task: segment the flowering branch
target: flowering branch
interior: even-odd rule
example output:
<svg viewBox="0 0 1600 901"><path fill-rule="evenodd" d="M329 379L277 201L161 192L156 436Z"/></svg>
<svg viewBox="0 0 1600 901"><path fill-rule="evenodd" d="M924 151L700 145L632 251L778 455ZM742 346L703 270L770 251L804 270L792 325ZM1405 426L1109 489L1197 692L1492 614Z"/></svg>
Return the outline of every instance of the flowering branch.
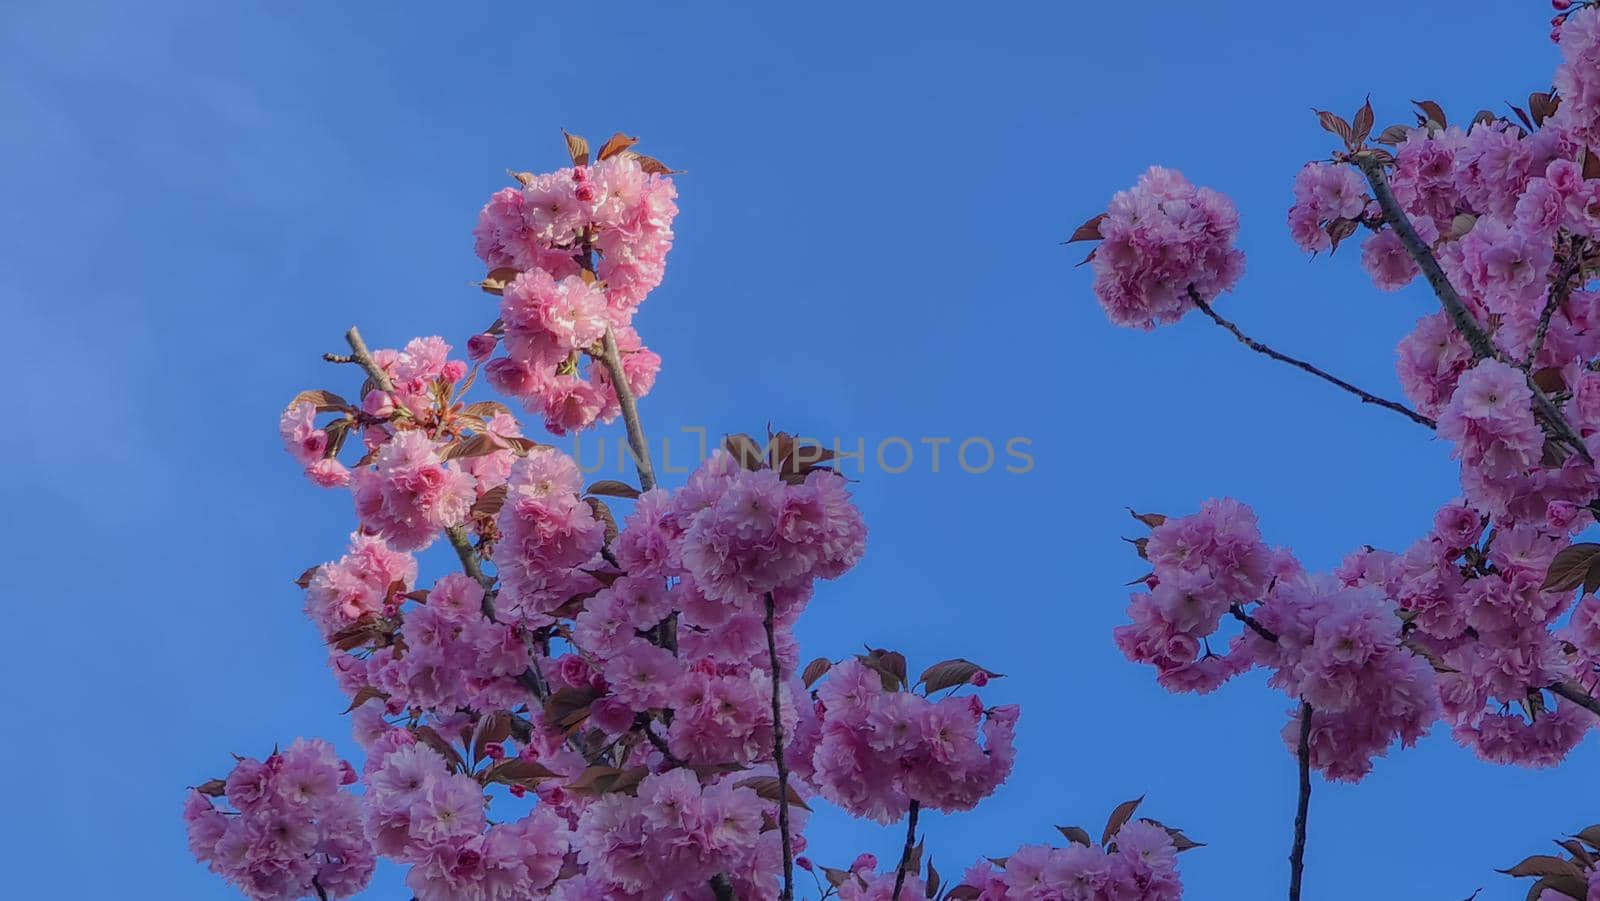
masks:
<svg viewBox="0 0 1600 901"><path fill-rule="evenodd" d="M916 799L912 799L909 806L908 821L904 847L897 869L893 892L892 901L899 901L907 873L911 866L911 858L914 852L914 843L920 805Z"/></svg>
<svg viewBox="0 0 1600 901"><path fill-rule="evenodd" d="M378 388L386 392L394 393L395 387L389 375L376 363L363 339L358 327L353 326L346 332L345 340L353 352L349 355L324 354L324 360L335 363L353 363L359 365Z"/></svg>
<svg viewBox="0 0 1600 901"><path fill-rule="evenodd" d="M1304 866L1304 855L1311 788L1310 773L1310 738L1313 709L1309 703L1302 701L1300 730L1297 753L1299 768L1299 789L1294 838L1290 858L1291 870L1288 896L1290 901L1299 901L1300 897Z"/></svg>
<svg viewBox="0 0 1600 901"><path fill-rule="evenodd" d="M1252 350L1305 371L1357 396L1364 403L1370 403L1395 411L1417 423L1431 429L1436 427L1434 420L1415 411L1400 403L1371 394L1309 363L1279 352L1268 346L1247 336L1237 325L1216 313L1192 286L1188 289L1190 299L1202 312Z"/></svg>
<svg viewBox="0 0 1600 901"><path fill-rule="evenodd" d="M1427 280L1459 332L1466 338L1477 360L1488 358L1502 359L1488 335L1474 319L1428 246L1419 236L1391 189L1380 158L1370 152L1360 152L1349 158L1365 176L1383 212L1384 217ZM1539 386L1529 379L1528 383L1536 411L1558 438L1567 444L1587 462L1595 462L1582 439Z"/></svg>
<svg viewBox="0 0 1600 901"><path fill-rule="evenodd" d="M601 360L606 369L619 402L631 449L640 481L641 490L648 491L654 488L656 483L648 442L644 434L637 410L637 404L621 362L619 350L612 330L608 326L603 339L603 353Z"/></svg>
<svg viewBox="0 0 1600 901"><path fill-rule="evenodd" d="M774 621L774 597L770 591L765 594L764 626L771 669L771 701L774 741L774 758L778 775L778 822L781 838L783 862L784 886L779 901L794 901L794 888L792 841L789 820L789 793L788 768L785 756L785 741L780 705L781 671L776 645Z"/></svg>

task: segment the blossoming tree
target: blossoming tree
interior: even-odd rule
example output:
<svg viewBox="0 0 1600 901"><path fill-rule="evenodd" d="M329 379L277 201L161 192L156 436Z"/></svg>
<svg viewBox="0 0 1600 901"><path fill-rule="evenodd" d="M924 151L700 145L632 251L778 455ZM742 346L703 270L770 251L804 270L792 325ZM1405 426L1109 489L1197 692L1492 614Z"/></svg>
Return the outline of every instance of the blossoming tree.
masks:
<svg viewBox="0 0 1600 901"><path fill-rule="evenodd" d="M1289 551L1267 546L1247 505L1216 499L1185 518L1135 514L1151 531L1136 547L1150 567L1115 638L1129 659L1155 667L1159 682L1172 691L1205 693L1258 666L1292 702L1283 738L1300 763L1300 794L1291 862L1290 898L1299 896L1312 769L1335 780L1360 781L1393 745L1409 746L1441 720L1461 744L1493 764L1556 766L1600 723L1600 597L1600 544L1572 541L1600 512L1600 295L1589 287L1600 268L1600 9L1558 0L1555 37L1563 56L1551 90L1536 92L1506 117L1486 110L1458 125L1434 102L1417 103L1416 122L1379 131L1370 101L1349 120L1320 112L1321 125L1341 140L1329 159L1304 166L1295 179L1288 230L1303 250L1330 251L1362 232L1361 264L1378 288L1389 292L1425 279L1439 305L1399 342L1397 371L1408 404L1375 395L1249 337L1211 306L1243 273L1235 210L1225 196L1191 185L1178 173L1154 167L1072 237L1099 242L1091 255L1096 295L1113 324L1149 329L1199 311L1248 346L1436 432L1460 463L1461 497L1441 507L1415 544L1398 552L1360 548L1331 573L1308 573ZM1529 897L1600 900L1600 829L1592 827L1563 842L1567 858L1536 855L1508 871L1538 879Z"/></svg>
<svg viewBox="0 0 1600 901"><path fill-rule="evenodd" d="M346 898L365 887L380 856L409 867L406 883L418 899L795 899L797 870L809 873L818 898L997 897L1058 870L1106 875L1129 897L1178 898L1175 854L1193 843L1123 804L1096 842L1082 829L1067 830L1068 848L1024 847L1002 871L986 861L959 882L943 880L916 836L920 810L968 811L1010 774L1016 706L986 706L974 692L998 674L959 658L933 664L913 678L903 655L884 649L802 665L791 628L811 600L815 583L844 575L864 552L866 528L827 452L786 435L732 436L674 492L657 486L636 400L649 391L661 361L633 329L634 312L662 279L676 211L672 172L619 133L593 152L582 138L567 136L571 166L545 175L522 173L484 206L474 236L498 309L466 343L466 361L438 336L375 351L351 328L347 352L326 357L351 368L355 401L324 389L301 392L281 417L282 440L314 484L351 491L356 527L344 556L301 574L306 613L324 642L366 760L358 771L323 741L302 739L193 788L183 810L194 855L250 898ZM525 435L511 405L466 397L479 377L503 397L542 419L544 431L567 435L622 418L639 481L585 484L572 458ZM884 868L866 854L844 868L818 867L804 855L807 812L818 798L880 824L906 823L903 854ZM451 570L424 579L418 553L441 541L455 551Z"/></svg>

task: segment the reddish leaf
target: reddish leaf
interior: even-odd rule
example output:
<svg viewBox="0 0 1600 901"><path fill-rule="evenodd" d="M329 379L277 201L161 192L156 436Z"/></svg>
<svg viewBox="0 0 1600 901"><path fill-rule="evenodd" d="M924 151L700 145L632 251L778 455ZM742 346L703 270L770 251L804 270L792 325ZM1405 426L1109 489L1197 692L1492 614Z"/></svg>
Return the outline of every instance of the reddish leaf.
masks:
<svg viewBox="0 0 1600 901"><path fill-rule="evenodd" d="M510 785L520 785L526 788L535 788L539 781L554 778L560 778L558 774L533 761L520 758L507 758L491 765L485 773L485 780Z"/></svg>
<svg viewBox="0 0 1600 901"><path fill-rule="evenodd" d="M991 678L1000 678L1003 674L995 673L962 658L956 658L938 663L926 669L919 678L919 684L923 685L926 693L930 694L948 688L970 683L975 675L981 673Z"/></svg>
<svg viewBox="0 0 1600 901"><path fill-rule="evenodd" d="M1358 149L1367 139L1374 125L1374 112L1371 105L1369 95L1364 104L1357 112L1352 121L1353 136L1351 150Z"/></svg>
<svg viewBox="0 0 1600 901"><path fill-rule="evenodd" d="M1326 111L1316 111L1321 125L1325 130L1339 137L1348 147L1352 147L1353 133L1351 126L1342 118L1333 113Z"/></svg>
<svg viewBox="0 0 1600 901"><path fill-rule="evenodd" d="M446 446L439 454L440 461L444 461L481 456L507 449L495 436L485 433L480 433L467 438L455 441Z"/></svg>
<svg viewBox="0 0 1600 901"><path fill-rule="evenodd" d="M1600 178L1600 156L1591 148L1586 148L1583 169L1584 180Z"/></svg>
<svg viewBox="0 0 1600 901"><path fill-rule="evenodd" d="M1408 126L1396 124L1388 127L1375 139L1377 143L1394 146L1403 143L1408 137L1411 130Z"/></svg>
<svg viewBox="0 0 1600 901"><path fill-rule="evenodd" d="M340 396L330 391L318 389L302 391L290 402L290 407L306 402L314 404L319 412L332 412L350 409L349 403Z"/></svg>
<svg viewBox="0 0 1600 901"><path fill-rule="evenodd" d="M1070 842L1088 847L1093 845L1093 841L1089 833L1081 827L1075 826L1059 826L1055 828Z"/></svg>
<svg viewBox="0 0 1600 901"><path fill-rule="evenodd" d="M978 888L965 884L960 884L953 888L945 897L945 901L973 901L980 898L982 893Z"/></svg>
<svg viewBox="0 0 1600 901"><path fill-rule="evenodd" d="M520 274L518 270L508 267L501 267L493 270L482 280L478 284L481 290L492 295L501 296L508 285Z"/></svg>
<svg viewBox="0 0 1600 901"><path fill-rule="evenodd" d="M1588 573L1600 558L1600 544L1592 543L1576 543L1564 549L1556 555L1549 568L1541 589L1547 591L1571 591L1583 584Z"/></svg>
<svg viewBox="0 0 1600 901"><path fill-rule="evenodd" d="M484 493L474 504L471 511L474 516L487 517L495 517L502 507L507 496L508 486L502 484Z"/></svg>
<svg viewBox="0 0 1600 901"><path fill-rule="evenodd" d="M1101 224L1107 217L1108 213L1100 213L1085 222L1077 228L1065 243L1072 243L1082 241L1100 240L1102 236L1101 231Z"/></svg>
<svg viewBox="0 0 1600 901"><path fill-rule="evenodd" d="M604 541L608 545L615 540L619 532L617 523L608 506L602 501L595 497L582 498L590 507L596 520L602 523L604 527Z"/></svg>
<svg viewBox="0 0 1600 901"><path fill-rule="evenodd" d="M318 571L321 567L321 564L310 567L304 571L294 580L294 584L303 589L307 588Z"/></svg>
<svg viewBox="0 0 1600 901"><path fill-rule="evenodd" d="M779 789L780 785L777 776L764 776L750 778L737 783L736 787L750 788L763 799L777 803L780 797ZM789 805L807 810L811 809L798 793L793 784L789 784L787 793Z"/></svg>
<svg viewBox="0 0 1600 901"><path fill-rule="evenodd" d="M604 143L598 152L597 160L605 160L621 152L638 143L638 138L627 136L620 132L616 132Z"/></svg>
<svg viewBox="0 0 1600 901"><path fill-rule="evenodd" d="M1128 507L1129 514L1136 520L1148 526L1153 529L1162 525L1166 522L1167 518L1165 515L1157 513L1139 513Z"/></svg>
<svg viewBox="0 0 1600 901"><path fill-rule="evenodd" d="M633 499L637 499L641 493L637 488L617 480L600 480L588 486L585 492L586 494Z"/></svg>
<svg viewBox="0 0 1600 901"><path fill-rule="evenodd" d="M346 709L342 713L347 714L374 699L387 699L389 694L371 686L363 686L355 695Z"/></svg>
<svg viewBox="0 0 1600 901"><path fill-rule="evenodd" d="M571 134L562 129L565 138L570 158L575 166L587 166L590 161L590 151L588 143L583 137Z"/></svg>
<svg viewBox="0 0 1600 901"><path fill-rule="evenodd" d="M1585 877L1582 869L1572 861L1548 855L1532 855L1511 868L1498 871L1506 874L1519 877L1528 877L1532 876L1558 878L1565 876L1581 880Z"/></svg>
<svg viewBox="0 0 1600 901"><path fill-rule="evenodd" d="M480 401L466 406L461 411L461 415L476 417L482 420L487 421L497 414L514 415L508 407L496 401Z"/></svg>
<svg viewBox="0 0 1600 901"><path fill-rule="evenodd" d="M1125 823L1126 824L1143 800L1143 796L1123 803L1116 807L1109 818L1102 836L1101 846L1108 845Z"/></svg>
<svg viewBox="0 0 1600 901"><path fill-rule="evenodd" d="M221 779L212 779L194 787L196 792L213 797L221 797L225 795L225 780Z"/></svg>
<svg viewBox="0 0 1600 901"><path fill-rule="evenodd" d="M636 160L646 174L668 175L681 174L683 170L675 170L655 158L634 152L630 150L623 153L626 157Z"/></svg>
<svg viewBox="0 0 1600 901"><path fill-rule="evenodd" d="M1420 124L1432 128L1436 127L1441 129L1449 125L1443 109L1438 103L1430 100L1419 101L1413 100L1414 105L1421 111L1418 115Z"/></svg>
<svg viewBox="0 0 1600 901"><path fill-rule="evenodd" d="M809 688L831 669L831 661L824 657L820 657L807 664L802 673L802 678L805 686Z"/></svg>

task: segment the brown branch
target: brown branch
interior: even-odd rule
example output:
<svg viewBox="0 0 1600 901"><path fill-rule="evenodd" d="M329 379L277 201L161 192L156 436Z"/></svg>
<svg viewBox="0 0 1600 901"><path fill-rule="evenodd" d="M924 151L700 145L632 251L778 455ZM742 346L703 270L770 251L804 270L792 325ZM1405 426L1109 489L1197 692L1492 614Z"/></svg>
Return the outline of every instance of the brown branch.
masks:
<svg viewBox="0 0 1600 901"><path fill-rule="evenodd" d="M1437 427L1434 420L1415 411L1400 403L1374 395L1347 382L1310 363L1282 353L1246 335L1237 325L1216 313L1191 285L1189 292L1190 299L1204 314L1231 333L1242 343L1252 350L1300 369L1357 396L1364 403L1374 404L1399 413L1417 423L1431 429Z"/></svg>
<svg viewBox="0 0 1600 901"><path fill-rule="evenodd" d="M774 757L778 775L778 824L781 837L784 883L780 901L794 901L794 888L792 839L789 821L789 776L785 753L785 741L781 713L780 691L781 687L781 667L776 646L774 619L775 605L772 592L766 592L764 626L771 669L771 706L773 718Z"/></svg>
<svg viewBox="0 0 1600 901"><path fill-rule="evenodd" d="M1299 901L1303 876L1308 813L1311 790L1310 771L1310 738L1313 709L1309 703L1302 701L1301 720L1297 753L1299 768L1299 793L1294 827L1295 833L1290 858L1291 870L1288 896L1290 901Z"/></svg>
<svg viewBox="0 0 1600 901"><path fill-rule="evenodd" d="M1273 643L1277 643L1279 639L1275 633L1265 627L1257 620L1244 611L1238 603L1233 603L1229 609L1230 614L1243 623L1262 638Z"/></svg>
<svg viewBox="0 0 1600 901"><path fill-rule="evenodd" d="M904 847L897 869L893 892L892 901L899 901L907 873L911 865L911 858L914 851L914 844L920 806L918 800L912 799L909 806L908 823Z"/></svg>
<svg viewBox="0 0 1600 901"><path fill-rule="evenodd" d="M331 354L325 354L324 359L337 363L353 363L359 365L378 388L389 393L395 392L395 387L389 375L376 364L357 327L353 326L346 332L345 339L353 353L347 357Z"/></svg>
<svg viewBox="0 0 1600 901"><path fill-rule="evenodd" d="M625 375L613 331L608 327L603 339L603 353L600 359L606 370L618 399L631 450L639 477L641 490L649 492L656 484L648 442L644 434L638 413L636 401Z"/></svg>
<svg viewBox="0 0 1600 901"><path fill-rule="evenodd" d="M1350 157L1351 161L1365 175L1382 210L1384 217L1428 282L1457 329L1467 340L1476 360L1491 358L1505 362L1488 335L1474 318L1451 283L1429 247L1419 236L1391 189L1381 159L1370 152L1362 152ZM1528 382L1535 412L1557 438L1566 443L1587 462L1595 462L1585 444L1555 405L1529 377Z"/></svg>
<svg viewBox="0 0 1600 901"><path fill-rule="evenodd" d="M1600 700L1572 683L1562 682L1550 686L1548 690L1561 698L1582 707L1600 717Z"/></svg>

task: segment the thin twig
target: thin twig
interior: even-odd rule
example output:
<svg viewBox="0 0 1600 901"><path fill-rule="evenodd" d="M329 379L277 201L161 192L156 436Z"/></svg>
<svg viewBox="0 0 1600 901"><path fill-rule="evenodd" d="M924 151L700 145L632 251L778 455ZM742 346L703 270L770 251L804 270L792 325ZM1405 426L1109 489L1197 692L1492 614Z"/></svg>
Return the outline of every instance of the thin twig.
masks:
<svg viewBox="0 0 1600 901"><path fill-rule="evenodd" d="M1288 896L1290 901L1299 901L1301 895L1309 804L1311 791L1310 768L1310 740L1313 709L1309 703L1302 701L1299 739L1297 752L1299 768L1299 790L1293 846L1290 857L1291 870Z"/></svg>
<svg viewBox="0 0 1600 901"><path fill-rule="evenodd" d="M1600 700L1572 683L1562 682L1548 687L1551 692L1564 699L1585 708L1600 717Z"/></svg>
<svg viewBox="0 0 1600 901"><path fill-rule="evenodd" d="M328 901L328 895L317 876L312 876L311 883L313 888L320 901Z"/></svg>
<svg viewBox="0 0 1600 901"><path fill-rule="evenodd" d="M1230 614L1243 623L1262 638L1273 643L1277 643L1279 639L1275 633L1265 627L1256 619L1244 611L1239 603L1233 603L1229 609Z"/></svg>
<svg viewBox="0 0 1600 901"><path fill-rule="evenodd" d="M1431 429L1437 427L1434 420L1411 409L1403 404L1374 395L1343 380L1310 363L1282 353L1246 335L1237 325L1216 313L1192 286L1189 290L1190 298L1202 312L1252 350L1305 371L1357 396L1364 403L1374 404L1399 413L1417 423Z"/></svg>
<svg viewBox="0 0 1600 901"><path fill-rule="evenodd" d="M674 755L663 738L656 733L652 727L650 719L648 715L641 714L640 730L667 762L675 767L683 767L688 765L684 761Z"/></svg>
<svg viewBox="0 0 1600 901"><path fill-rule="evenodd" d="M773 720L774 758L778 775L778 824L781 837L784 883L780 901L794 901L794 890L792 839L789 821L789 774L785 754L785 741L781 713L780 691L781 687L781 668L776 645L774 620L775 606L773 593L766 592L764 625L771 669L771 704Z"/></svg>
<svg viewBox="0 0 1600 901"><path fill-rule="evenodd" d="M1457 329L1467 340L1476 360L1491 358L1505 362L1488 335L1474 318L1451 283L1429 247L1420 237L1392 191L1381 160L1368 151L1351 156L1351 161L1365 175L1382 210L1384 217L1428 282ZM1557 438L1566 443L1588 463L1595 462L1581 438L1550 399L1529 377L1528 381L1535 411Z"/></svg>
<svg viewBox="0 0 1600 901"><path fill-rule="evenodd" d="M914 851L914 844L920 806L918 800L912 799L909 806L908 823L904 847L897 869L893 892L892 901L899 901L908 870L911 865L911 858Z"/></svg>
<svg viewBox="0 0 1600 901"><path fill-rule="evenodd" d="M1582 255L1581 238L1574 238L1569 251L1569 259L1559 275L1557 281L1551 288L1548 299L1541 315L1534 338L1531 344L1522 368L1530 371L1545 341L1554 313L1568 301L1572 288L1572 280L1582 266Z"/></svg>
<svg viewBox="0 0 1600 901"><path fill-rule="evenodd" d="M601 358L618 399L631 450L639 477L641 490L648 491L654 488L656 483L648 442L644 434L638 413L636 401L626 377L613 331L608 327L603 339L603 354Z"/></svg>

